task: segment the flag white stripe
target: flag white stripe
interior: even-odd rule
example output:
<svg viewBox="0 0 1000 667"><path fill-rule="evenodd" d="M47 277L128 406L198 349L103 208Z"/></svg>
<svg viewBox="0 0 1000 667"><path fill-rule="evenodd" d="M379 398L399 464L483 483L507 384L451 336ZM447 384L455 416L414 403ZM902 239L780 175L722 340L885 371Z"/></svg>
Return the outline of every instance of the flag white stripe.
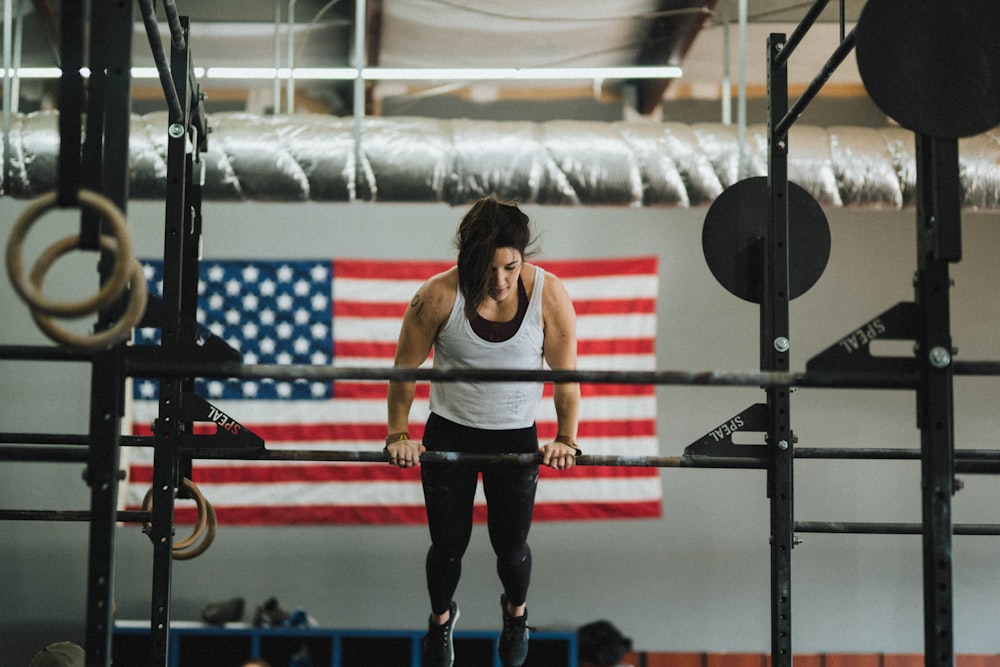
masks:
<svg viewBox="0 0 1000 667"><path fill-rule="evenodd" d="M266 422L273 425L340 423L373 424L384 425L386 417L386 404L384 399L337 399L314 401L292 401L227 400L209 401L219 410L238 422L245 424ZM656 418L657 412L656 396L629 396L583 397L580 403L580 412L583 421ZM148 423L157 417L158 403L150 401L136 401L133 414L136 423ZM553 401L542 399L537 418L539 422L552 422L557 418ZM428 400L421 399L414 401L414 407L422 408L426 414ZM419 413L412 411L411 421L417 418Z"/></svg>
<svg viewBox="0 0 1000 667"><path fill-rule="evenodd" d="M423 506L423 495L420 482L380 482L368 481L363 483L352 482L296 483L273 484L269 483L199 484L199 489L215 508L261 505L276 506L354 505ZM606 480L596 483L590 479L561 479L547 478L540 480L535 503L588 502L614 502L645 501L659 497L660 480L654 477ZM481 486L477 490L476 504L485 504ZM392 502L387 504L385 498L393 498Z"/></svg>
<svg viewBox="0 0 1000 667"><path fill-rule="evenodd" d="M635 298L656 298L658 294L658 276L645 274L635 275L620 275L610 274L597 277L560 277L573 300L589 300ZM414 294L429 276L414 280L405 279L401 280L369 278L340 278L335 276L332 280L334 300L363 301L382 304L396 303L407 304ZM340 298L344 294L351 295L349 299Z"/></svg>

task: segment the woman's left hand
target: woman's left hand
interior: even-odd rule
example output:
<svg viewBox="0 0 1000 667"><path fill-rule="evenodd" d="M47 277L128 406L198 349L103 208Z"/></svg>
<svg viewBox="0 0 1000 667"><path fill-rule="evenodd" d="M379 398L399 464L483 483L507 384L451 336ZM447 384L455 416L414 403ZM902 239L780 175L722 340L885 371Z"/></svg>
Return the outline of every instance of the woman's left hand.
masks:
<svg viewBox="0 0 1000 667"><path fill-rule="evenodd" d="M575 459L579 450L561 442L551 442L540 448L540 452L543 456L543 464L557 470L565 470L573 467L576 463Z"/></svg>

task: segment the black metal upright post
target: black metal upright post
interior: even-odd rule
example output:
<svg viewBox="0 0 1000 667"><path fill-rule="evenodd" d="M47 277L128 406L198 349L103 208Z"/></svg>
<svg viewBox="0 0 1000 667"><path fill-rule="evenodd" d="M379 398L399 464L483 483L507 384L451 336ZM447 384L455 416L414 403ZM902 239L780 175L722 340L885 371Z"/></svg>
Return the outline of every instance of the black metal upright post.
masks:
<svg viewBox="0 0 1000 667"><path fill-rule="evenodd" d="M114 583L115 533L119 478L121 425L124 412L124 393L126 377L122 363L123 345L93 355L91 371L91 391L88 461L85 478L90 487L91 516L88 553L86 663L88 667L104 667L111 664ZM128 195L128 153L131 100L131 39L133 19L133 3L115 3L105 0L91 4L91 76L88 100L88 130L81 181L84 186L102 192L122 210L126 210ZM82 216L81 240L91 234L96 240L97 220ZM112 309L101 314L97 329L106 328L119 315ZM110 258L103 252L99 268L103 281L111 270Z"/></svg>
<svg viewBox="0 0 1000 667"><path fill-rule="evenodd" d="M770 34L767 45L768 73L768 154L769 230L765 240L764 287L761 305L761 370L787 372L789 368L789 295L787 137L775 135L775 128L788 111L787 69L778 56L785 43L785 35ZM793 478L794 441L790 423L790 387L772 386L767 389L769 470L768 475L768 490L770 502L771 598L771 651L773 667L792 667L791 624L791 553L794 535Z"/></svg>
<svg viewBox="0 0 1000 667"><path fill-rule="evenodd" d="M182 119L171 118L168 131L167 175L163 267L163 302L161 328L161 349L168 356L181 359L185 347L190 347L194 341L187 340L184 313L190 309L185 288L192 279L184 274L188 263L184 258L197 252L197 240L193 233L192 216L187 197L189 188L191 155L189 151L188 132L190 121L190 55L186 38L182 49L174 42L171 52L171 74L181 105ZM153 571L151 613L151 638L150 667L164 667L169 664L169 636L172 580L174 495L180 485L179 464L179 447L188 426L181 420L185 378L161 378L159 382L159 415L154 428L154 455L152 501L153 520L150 537L153 543ZM190 24L185 17L181 23L186 36Z"/></svg>
<svg viewBox="0 0 1000 667"><path fill-rule="evenodd" d="M916 137L917 161L917 232L918 270L916 282L916 298L921 320L918 354L921 380L917 395L917 422L921 432L924 602L925 630L925 664L929 667L954 667L952 574L953 570L951 501L954 491L954 435L952 339L950 330L949 263L961 260L959 163L957 139L941 139L918 133Z"/></svg>

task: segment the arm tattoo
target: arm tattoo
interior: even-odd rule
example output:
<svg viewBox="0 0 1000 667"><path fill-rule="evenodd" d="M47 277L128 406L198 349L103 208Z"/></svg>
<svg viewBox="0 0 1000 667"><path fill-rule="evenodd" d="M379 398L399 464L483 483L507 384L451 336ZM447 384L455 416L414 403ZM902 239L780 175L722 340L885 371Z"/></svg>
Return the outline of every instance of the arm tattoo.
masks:
<svg viewBox="0 0 1000 667"><path fill-rule="evenodd" d="M413 297L410 303L410 308L415 310L415 314L418 316L421 314L424 304L420 297L419 293L416 293Z"/></svg>

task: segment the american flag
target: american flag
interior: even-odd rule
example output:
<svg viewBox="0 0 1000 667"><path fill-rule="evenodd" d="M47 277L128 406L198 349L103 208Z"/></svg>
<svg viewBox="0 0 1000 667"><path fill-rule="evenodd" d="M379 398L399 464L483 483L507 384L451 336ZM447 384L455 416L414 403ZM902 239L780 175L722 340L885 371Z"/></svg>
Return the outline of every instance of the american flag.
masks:
<svg viewBox="0 0 1000 667"><path fill-rule="evenodd" d="M200 262L198 322L206 330L239 351L245 364L309 364L342 367L391 367L405 306L424 280L452 265L443 261L326 260L226 260ZM418 469L400 470L386 464L215 459L193 461L193 480L215 508L220 522L232 524L412 524L426 521ZM381 451L386 433L386 383L198 379L194 393L262 438L269 449ZM537 262L564 281L578 315L578 367L582 370L654 370L658 279L656 257ZM656 468L581 467L559 472L542 467L535 514L538 520L641 518L660 516L661 488ZM657 455L655 387L645 385L584 384L578 440L587 454ZM157 381L137 377L131 409L134 435L148 435L159 410ZM137 508L152 480L152 449L132 448L125 505ZM419 440L428 412L428 385L418 383L409 432ZM555 436L556 421L549 383L537 419L541 440ZM162 261L143 262L151 294L162 295ZM158 344L159 329L139 329L136 344ZM176 522L193 523L194 508L180 502ZM477 520L485 520L485 499L477 497ZM215 432L214 425L196 424L196 433Z"/></svg>

